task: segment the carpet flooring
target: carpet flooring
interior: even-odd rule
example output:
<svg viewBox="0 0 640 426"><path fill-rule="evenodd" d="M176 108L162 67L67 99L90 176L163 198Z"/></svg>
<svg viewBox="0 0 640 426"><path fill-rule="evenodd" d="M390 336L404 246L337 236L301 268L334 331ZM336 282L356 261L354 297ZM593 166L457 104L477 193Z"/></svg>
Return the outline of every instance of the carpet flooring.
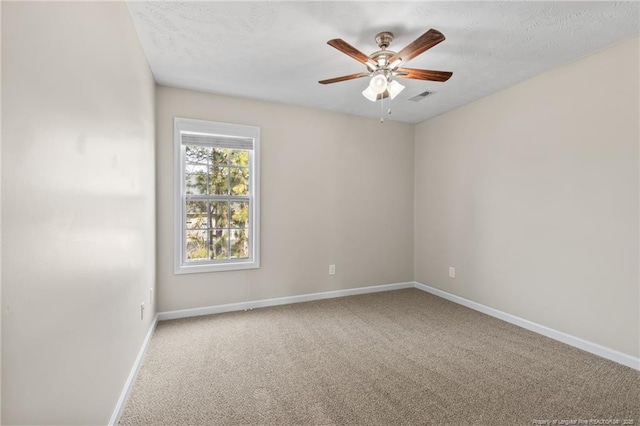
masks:
<svg viewBox="0 0 640 426"><path fill-rule="evenodd" d="M320 424L401 425L446 425L640 424L640 372L415 289L409 289L169 321L159 323L120 421L121 425L285 425Z"/></svg>

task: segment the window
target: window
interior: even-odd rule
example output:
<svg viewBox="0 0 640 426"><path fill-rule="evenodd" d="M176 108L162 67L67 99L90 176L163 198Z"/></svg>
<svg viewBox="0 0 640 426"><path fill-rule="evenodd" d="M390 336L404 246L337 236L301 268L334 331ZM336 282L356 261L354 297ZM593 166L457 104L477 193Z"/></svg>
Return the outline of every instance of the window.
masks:
<svg viewBox="0 0 640 426"><path fill-rule="evenodd" d="M175 274L198 272L223 271L259 268L259 149L260 129L256 127L179 118L174 118L175 172L175 265L174 270Z"/></svg>

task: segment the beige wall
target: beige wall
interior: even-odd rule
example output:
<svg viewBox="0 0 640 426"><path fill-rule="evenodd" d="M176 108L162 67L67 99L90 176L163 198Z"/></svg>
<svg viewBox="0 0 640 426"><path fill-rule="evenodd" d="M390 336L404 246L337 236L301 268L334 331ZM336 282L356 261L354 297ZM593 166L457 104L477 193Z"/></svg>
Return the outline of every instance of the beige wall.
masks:
<svg viewBox="0 0 640 426"><path fill-rule="evenodd" d="M415 280L633 356L639 356L638 227L639 58L637 38L559 69L547 73L416 126L415 191ZM456 267L456 279L448 278L448 266Z"/></svg>
<svg viewBox="0 0 640 426"><path fill-rule="evenodd" d="M227 97L172 88L157 87L157 190L159 311L165 311L390 283L413 280L413 125L385 122L323 111ZM173 275L173 120L174 116L257 126L261 127L261 268L256 270ZM328 265L336 263L337 275L328 276Z"/></svg>
<svg viewBox="0 0 640 426"><path fill-rule="evenodd" d="M2 2L2 374L2 424L107 424L155 313L149 302L149 290L155 280L154 83L124 2L52 3ZM144 300L148 308L145 320L140 320L140 303Z"/></svg>

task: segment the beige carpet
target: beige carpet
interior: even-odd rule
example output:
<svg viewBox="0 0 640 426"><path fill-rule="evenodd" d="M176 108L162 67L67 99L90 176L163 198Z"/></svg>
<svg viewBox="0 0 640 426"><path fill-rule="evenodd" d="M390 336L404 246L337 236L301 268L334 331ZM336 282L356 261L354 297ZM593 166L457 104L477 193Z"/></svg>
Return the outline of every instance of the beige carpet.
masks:
<svg viewBox="0 0 640 426"><path fill-rule="evenodd" d="M402 290L163 322L158 326L120 422L124 425L325 424L397 425L402 424L526 425L573 421L577 424L595 424L596 420L640 423L640 376L639 372L414 289Z"/></svg>

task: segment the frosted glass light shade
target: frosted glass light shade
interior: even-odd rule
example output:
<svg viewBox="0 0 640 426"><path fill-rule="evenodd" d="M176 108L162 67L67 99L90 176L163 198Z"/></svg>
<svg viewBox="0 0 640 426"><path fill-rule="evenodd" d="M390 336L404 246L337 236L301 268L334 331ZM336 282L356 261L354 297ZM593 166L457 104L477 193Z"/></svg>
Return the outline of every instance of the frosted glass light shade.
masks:
<svg viewBox="0 0 640 426"><path fill-rule="evenodd" d="M390 97L393 99L406 87L399 83L395 80L392 80L387 89Z"/></svg>
<svg viewBox="0 0 640 426"><path fill-rule="evenodd" d="M373 102L374 102L377 100L378 94L369 86L367 86L367 87L362 93L364 97Z"/></svg>
<svg viewBox="0 0 640 426"><path fill-rule="evenodd" d="M380 94L384 92L387 88L387 79L384 75L380 74L376 74L371 80L369 86L376 94Z"/></svg>

